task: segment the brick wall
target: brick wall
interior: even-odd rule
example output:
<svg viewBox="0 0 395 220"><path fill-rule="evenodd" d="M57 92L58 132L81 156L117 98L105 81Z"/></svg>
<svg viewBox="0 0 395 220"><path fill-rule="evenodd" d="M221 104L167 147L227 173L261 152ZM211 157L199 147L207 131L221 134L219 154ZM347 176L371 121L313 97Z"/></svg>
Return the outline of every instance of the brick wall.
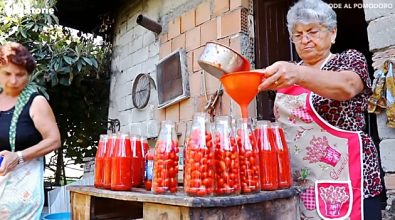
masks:
<svg viewBox="0 0 395 220"><path fill-rule="evenodd" d="M181 0L169 1L149 0L130 4L126 3L116 14L114 49L112 67L112 74L110 99L109 118L118 118L121 123L121 131L132 131L131 126L141 125L142 133L150 137L156 137L159 131L160 121L171 120L177 123L178 131L183 135L186 126L192 119L193 113L203 111L210 97L219 89L220 81L202 70L197 61L207 41L216 41L232 48L253 60L251 53L253 46L249 33L252 29L248 25L248 18L251 18L250 0ZM162 58L180 48L186 49L187 57L187 63L191 97L185 100L160 110L157 109L158 103L157 93L156 89L151 89L151 96L148 106L141 110L135 108L132 103L131 90L133 81L138 73L149 73L152 78L156 80L156 69L155 64ZM225 93L219 101L215 111L217 115L230 115L237 116L241 114L239 108ZM140 13L153 20L158 21L162 26L162 32L158 35L136 24L136 18ZM255 102L249 106L251 115L255 115ZM184 141L182 136L180 141Z"/></svg>
<svg viewBox="0 0 395 220"><path fill-rule="evenodd" d="M203 111L208 100L219 88L221 81L202 70L197 61L207 42L214 41L221 43L243 53L243 49L242 45L247 45L249 41L248 25L246 22L249 12L250 4L248 0L213 0L211 1L204 1L195 7L188 10L178 16L173 17L168 24L168 29L167 33L162 33L160 37L160 59L178 48L184 48L187 54L189 79L190 85L190 98L165 109L164 118L178 122L179 133L183 134L186 126L192 119L193 114L199 111ZM216 108L215 113L219 115L231 115L236 116L240 115L240 111L237 105L225 93L221 98ZM251 113L254 114L254 106L252 103L251 108Z"/></svg>
<svg viewBox="0 0 395 220"><path fill-rule="evenodd" d="M374 52L373 57L373 65L375 69L381 68L384 61L389 59L395 61L395 26L392 24L395 19L395 0L389 0L385 1L379 0L364 0L363 3L372 4L376 4L385 3L393 7L390 7L378 9L372 8L365 8L365 17L368 23L368 33L370 50ZM387 191L387 195L388 197L386 210L387 210L385 219L394 219L387 216L395 214L395 188L395 129L389 128L386 125L387 118L385 113L377 115L377 124L379 136L381 140L379 147L382 167L385 173L385 177L384 180Z"/></svg>

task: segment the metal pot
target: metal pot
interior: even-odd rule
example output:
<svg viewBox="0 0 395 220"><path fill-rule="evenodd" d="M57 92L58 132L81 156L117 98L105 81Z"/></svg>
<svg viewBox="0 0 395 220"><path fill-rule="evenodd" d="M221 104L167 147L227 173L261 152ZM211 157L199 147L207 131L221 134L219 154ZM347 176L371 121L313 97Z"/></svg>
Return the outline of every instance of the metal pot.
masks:
<svg viewBox="0 0 395 220"><path fill-rule="evenodd" d="M218 43L214 42L208 42L198 60L199 65L206 71L215 77L219 79L225 74L233 72L246 71L250 70L250 64L247 59L232 49L228 47Z"/></svg>

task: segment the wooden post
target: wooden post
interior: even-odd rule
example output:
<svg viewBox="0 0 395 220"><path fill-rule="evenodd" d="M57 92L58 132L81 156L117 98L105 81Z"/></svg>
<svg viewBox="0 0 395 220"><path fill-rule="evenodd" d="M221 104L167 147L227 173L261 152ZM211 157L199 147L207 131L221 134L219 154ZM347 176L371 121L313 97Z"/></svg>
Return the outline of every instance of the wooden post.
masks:
<svg viewBox="0 0 395 220"><path fill-rule="evenodd" d="M85 220L90 220L91 202L91 196L89 195L73 192L71 192L71 197L70 195L71 201L71 209L72 219Z"/></svg>

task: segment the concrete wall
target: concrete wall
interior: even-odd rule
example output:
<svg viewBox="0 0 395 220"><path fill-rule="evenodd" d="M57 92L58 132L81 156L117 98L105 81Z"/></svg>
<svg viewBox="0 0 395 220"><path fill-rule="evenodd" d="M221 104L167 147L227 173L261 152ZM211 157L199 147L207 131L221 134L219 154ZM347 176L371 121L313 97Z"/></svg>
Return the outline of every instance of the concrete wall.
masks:
<svg viewBox="0 0 395 220"><path fill-rule="evenodd" d="M156 137L159 131L160 121L171 120L177 122L178 132L183 135L186 127L191 122L193 113L203 110L210 96L216 92L220 84L219 80L202 70L198 64L197 60L207 41L216 41L231 47L247 56L252 60L251 53L253 46L250 42L254 42L250 37L252 12L249 0L176 0L172 1L154 0L136 1L132 4L126 3L117 13L115 29L114 51L113 55L109 118L118 118L121 123L121 131L129 131L137 124L141 125L142 133L150 137ZM174 104L158 111L158 98L156 89L151 89L151 96L148 106L140 111L133 106L131 94L133 81L138 73L149 73L156 81L156 69L155 65L159 60L179 48L184 48L187 54L190 91L191 97L179 103ZM236 116L240 115L239 107L225 94L220 99L215 112L218 115L231 115ZM140 13L160 23L164 30L158 35L136 24L136 18ZM254 102L250 106L251 116L256 116ZM179 140L183 143L183 137Z"/></svg>
<svg viewBox="0 0 395 220"><path fill-rule="evenodd" d="M395 27L394 23L395 19L395 0L364 0L363 3L379 6L380 3L383 7L379 8L369 7L365 7L365 17L368 23L368 33L370 50L374 52L373 57L373 65L375 69L381 68L385 60L392 60L395 64ZM377 116L377 123L379 136L381 140L380 145L381 162L385 175L385 183L387 190L388 202L387 210L390 212L395 213L395 208L392 204L395 197L395 171L395 129L386 127L387 118L384 112Z"/></svg>

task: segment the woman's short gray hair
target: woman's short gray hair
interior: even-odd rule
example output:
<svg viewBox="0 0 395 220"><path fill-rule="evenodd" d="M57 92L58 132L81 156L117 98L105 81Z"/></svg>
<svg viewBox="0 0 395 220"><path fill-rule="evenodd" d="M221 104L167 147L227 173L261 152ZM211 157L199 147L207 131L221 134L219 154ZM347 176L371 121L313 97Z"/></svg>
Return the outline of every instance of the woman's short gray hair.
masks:
<svg viewBox="0 0 395 220"><path fill-rule="evenodd" d="M287 16L287 25L289 33L291 34L296 23L301 23L305 24L314 23L318 23L325 26L330 30L336 29L337 25L337 17L335 11L326 3L320 0L300 0L294 5L289 9Z"/></svg>

